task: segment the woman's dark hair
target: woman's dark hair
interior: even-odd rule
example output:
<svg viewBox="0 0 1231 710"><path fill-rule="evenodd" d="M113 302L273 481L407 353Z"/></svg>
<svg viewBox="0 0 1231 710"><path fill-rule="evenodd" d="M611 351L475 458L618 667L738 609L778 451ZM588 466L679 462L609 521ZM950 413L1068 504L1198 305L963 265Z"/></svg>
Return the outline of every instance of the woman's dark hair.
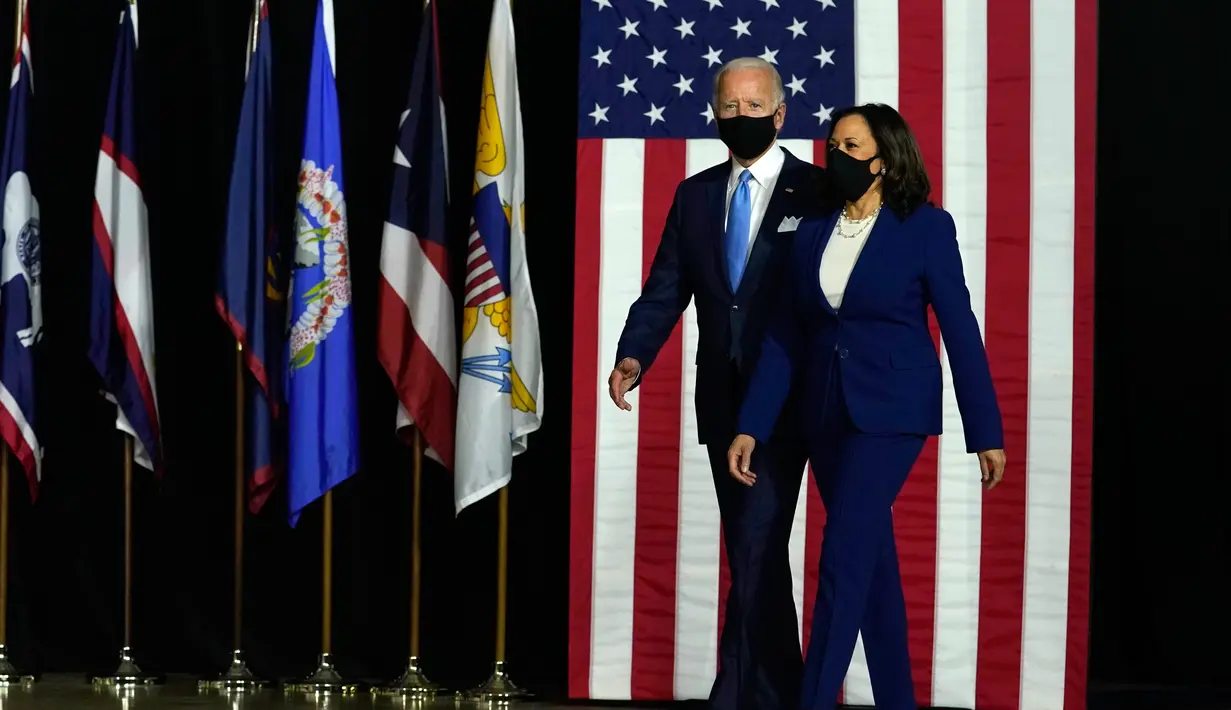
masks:
<svg viewBox="0 0 1231 710"><path fill-rule="evenodd" d="M869 103L843 109L832 114L828 138L833 138L833 132L842 118L852 115L858 115L864 118L876 143L885 171L882 177L882 191L884 204L900 218L905 218L923 204L929 204L930 182L919 146L908 124L894 108L884 104ZM827 205L835 209L840 208L843 202L841 197L829 193L826 199Z"/></svg>

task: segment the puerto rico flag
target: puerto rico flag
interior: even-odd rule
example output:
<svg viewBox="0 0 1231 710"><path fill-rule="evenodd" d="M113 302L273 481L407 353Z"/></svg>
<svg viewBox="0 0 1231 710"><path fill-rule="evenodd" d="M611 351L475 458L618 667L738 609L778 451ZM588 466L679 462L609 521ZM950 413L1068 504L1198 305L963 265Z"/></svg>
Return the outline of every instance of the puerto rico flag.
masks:
<svg viewBox="0 0 1231 710"><path fill-rule="evenodd" d="M154 374L154 330L147 215L136 159L134 62L137 50L137 4L131 0L121 17L96 177L93 231L95 244L91 282L89 357L101 378L108 398L118 404L116 428L133 436L135 463L160 475L163 471Z"/></svg>
<svg viewBox="0 0 1231 710"><path fill-rule="evenodd" d="M446 214L448 199L444 107L440 97L435 30L435 2L425 6L408 103L400 124L393 155L394 175L389 211L383 233L380 269L378 356L398 394L397 431L414 424L421 430L427 445L425 453L452 471L454 460L457 360L455 306L451 282Z"/></svg>
<svg viewBox="0 0 1231 710"><path fill-rule="evenodd" d="M0 250L0 333L3 339L0 349L0 430L7 445L26 471L32 499L36 496L41 473L41 449L35 431L34 347L42 336L41 287L41 255L38 206L27 170L28 112L33 89L28 20L29 2L22 8L20 40L13 61L3 159L0 170L5 182L2 246Z"/></svg>

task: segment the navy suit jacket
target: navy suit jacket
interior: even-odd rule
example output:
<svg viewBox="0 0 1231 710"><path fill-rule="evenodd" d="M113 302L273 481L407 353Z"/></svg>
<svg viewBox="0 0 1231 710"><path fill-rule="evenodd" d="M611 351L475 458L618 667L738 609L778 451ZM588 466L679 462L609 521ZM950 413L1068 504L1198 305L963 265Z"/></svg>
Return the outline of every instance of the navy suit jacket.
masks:
<svg viewBox="0 0 1231 710"><path fill-rule="evenodd" d="M795 235L794 231L778 231L785 217L802 218L818 214L824 170L797 158L784 148L785 160L737 291L732 292L726 270L723 243L730 161L719 164L682 181L678 186L651 269L639 298L632 304L617 347L616 364L628 356L637 360L642 368L639 385L691 300L695 298L698 332L696 404L700 444L728 444L734 435L741 395L757 359L766 326L776 306L777 283L782 279ZM779 428L790 428L785 420Z"/></svg>
<svg viewBox="0 0 1231 710"><path fill-rule="evenodd" d="M739 417L739 431L762 441L768 437L792 389L798 392L797 404L805 434L819 431L832 366L837 367L851 421L860 431L872 434L940 435L942 428L942 379L939 359L929 332L927 308L930 304L936 315L952 371L952 377L969 453L1003 447L1002 420L979 327L970 305L953 219L946 211L925 204L903 220L887 209L882 210L854 267L839 310L833 310L818 285L821 257L838 218L837 213L799 225L776 316L769 329Z"/></svg>

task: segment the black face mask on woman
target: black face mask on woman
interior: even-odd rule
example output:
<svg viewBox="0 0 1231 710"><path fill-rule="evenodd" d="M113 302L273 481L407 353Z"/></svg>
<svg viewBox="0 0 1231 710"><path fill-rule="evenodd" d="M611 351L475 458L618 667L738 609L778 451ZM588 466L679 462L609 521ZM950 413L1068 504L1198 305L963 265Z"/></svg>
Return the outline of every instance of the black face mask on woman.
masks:
<svg viewBox="0 0 1231 710"><path fill-rule="evenodd" d="M863 196L879 175L870 171L870 165L878 156L874 156L865 160L859 160L835 147L830 149L828 156L827 167L828 178L841 197L850 202L855 202Z"/></svg>
<svg viewBox="0 0 1231 710"><path fill-rule="evenodd" d="M752 160L765 152L774 141L777 130L774 124L774 113L767 116L755 117L742 115L726 118L717 118L717 124L719 137L729 149L733 155L742 160Z"/></svg>

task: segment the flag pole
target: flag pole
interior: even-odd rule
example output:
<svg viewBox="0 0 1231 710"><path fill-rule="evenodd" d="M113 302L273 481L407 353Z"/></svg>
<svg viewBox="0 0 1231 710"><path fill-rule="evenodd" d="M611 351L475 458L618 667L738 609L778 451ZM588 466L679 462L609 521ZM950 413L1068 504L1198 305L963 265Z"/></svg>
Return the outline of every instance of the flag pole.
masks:
<svg viewBox="0 0 1231 710"><path fill-rule="evenodd" d="M508 483L498 492L497 580L495 660L493 673L483 685L469 691L466 695L468 699L505 705L515 701L527 700L533 696L529 692L517 686L508 676L506 666L507 594L508 506Z"/></svg>
<svg viewBox="0 0 1231 710"><path fill-rule="evenodd" d="M246 376L246 366L242 342L236 340L235 361L234 506L233 618L233 647L231 663L227 669L215 679L198 681L199 689L247 691L260 689L268 684L266 680L256 677L247 666L242 647L243 572L245 511L247 474L246 457L245 395L244 380Z"/></svg>
<svg viewBox="0 0 1231 710"><path fill-rule="evenodd" d="M7 651L8 573L8 535L10 504L9 500L10 484L10 459L8 446L0 441L0 688L18 685L31 685L34 680L32 676L22 675L10 661ZM14 56L19 52L23 28L23 22L25 11L25 0L17 0L16 5Z"/></svg>
<svg viewBox="0 0 1231 710"><path fill-rule="evenodd" d="M8 572L8 551L9 547L8 534L9 525L10 459L9 450L6 444L0 443L0 688L31 685L35 681L32 676L24 675L11 663L7 653ZM19 0L19 6L23 3Z"/></svg>
<svg viewBox="0 0 1231 710"><path fill-rule="evenodd" d="M428 679L421 669L420 645L421 565L422 472L424 451L424 438L418 422L412 428L412 483L410 609L408 655L407 666L401 675L390 683L374 692L410 700L426 701L436 697L444 689ZM429 0L421 0L421 39L428 36L433 56L429 58L434 80L439 80L439 44L435 41L436 25L436 6ZM446 208L448 200L447 167L445 172L446 192ZM411 101L416 102L422 97L411 95ZM416 73L421 68L416 57ZM412 81L412 93L418 84ZM443 122L443 102L440 108ZM444 128L442 124L442 141Z"/></svg>
<svg viewBox="0 0 1231 710"><path fill-rule="evenodd" d="M135 663L132 648L132 555L133 525L132 516L133 502L132 497L134 449L134 442L132 436L126 433L124 439L123 485L124 497L124 566L123 570L124 588L123 604L124 610L123 645L120 654L120 664L111 675L93 677L93 684L125 688L154 685L161 682L161 678L145 672Z"/></svg>
<svg viewBox="0 0 1231 710"><path fill-rule="evenodd" d="M333 572L334 552L333 548L334 508L333 487L339 482L335 480L327 480L323 491L322 558L321 651L317 669L306 678L286 686L287 692L300 692L317 697L324 695L354 695L361 684L342 677L335 666L332 652ZM333 29L336 13L334 0L317 0L317 39L324 38L323 42L313 41L313 53L328 51L327 59L319 53L320 65L314 62L309 71L309 78L315 88L309 92L308 117L312 122L315 108L324 124L340 120L332 107L322 107L320 103L313 103L315 95L322 87L337 99L336 68L334 50L335 34ZM301 157L301 172L313 161L308 156L315 156L315 160L337 160L336 168L341 171L341 154L324 158L316 151L328 153L332 151L315 131L308 131L305 135ZM319 223L321 227L317 232L323 240L331 232L342 250L349 248L347 238L334 232L331 220L336 218L345 224L340 207L346 203L341 184L336 185L328 176L332 168L323 172L325 181L337 188L338 210L334 210L327 220L323 215ZM331 431L330 424L336 420L337 405L330 406L323 394L317 402L318 410L304 419L317 424L316 433ZM292 345L290 367L293 371L299 366L304 366L315 357L318 363L333 357L325 354L334 346L326 345L323 334L318 344L322 344L323 350L317 349L314 355L304 355ZM348 477L358 474L356 470L336 471L336 464L328 464L319 448L315 464L322 465L335 475L343 473ZM316 301L314 294L321 286L304 293L300 292L296 279L292 278L291 298ZM345 283L349 289L351 277L349 270L340 269L333 283ZM344 321L347 326L342 337L350 342L342 346L353 352L353 334L349 329L350 321ZM295 440L299 426L293 414L288 419L291 440ZM288 481L293 481L303 474L296 471L293 454L288 469ZM312 484L314 492L319 489L322 477L329 478L318 470ZM288 394L292 411L296 406L295 387ZM323 246L312 246L323 260L327 252ZM353 440L338 447L347 450L347 455L358 454L349 450L349 443L358 444ZM340 426L355 427L358 421L352 420ZM340 125L325 126L330 131L340 131ZM351 418L353 412L343 412L342 417ZM300 183L301 196L306 184ZM329 368L321 372L328 377ZM296 225L303 227L302 223L297 220ZM292 333L291 343L296 339ZM296 484L290 483L293 491ZM344 256L350 252L341 251ZM349 396L355 396L352 389ZM328 65L323 70L321 64ZM327 368L322 363L319 368ZM315 220L308 218L310 224Z"/></svg>
<svg viewBox="0 0 1231 710"><path fill-rule="evenodd" d="M234 380L235 384L234 487L233 633L232 656L228 668L214 679L199 681L199 689L230 691L245 691L258 690L268 684L267 680L258 677L248 668L242 646L243 575L245 510L247 485L246 403L244 382L247 370L243 342L236 339ZM253 0L253 7L246 44L245 77L249 74L251 60L256 49L259 31L262 0Z"/></svg>
<svg viewBox="0 0 1231 710"><path fill-rule="evenodd" d="M423 673L420 666L420 612L421 590L421 492L423 445L422 434L416 426L413 431L412 515L411 558L410 631L408 664L402 675L387 686L373 691L380 694L400 696L408 699L425 700L433 698L442 690L440 686L430 681Z"/></svg>
<svg viewBox="0 0 1231 710"><path fill-rule="evenodd" d="M470 699L504 705L518 701L531 699L532 694L514 684L507 674L506 664L508 538L508 529L509 483L498 491L497 590L496 628L495 656L493 673L484 684L466 693ZM512 0L508 0L510 15L512 10Z"/></svg>
<svg viewBox="0 0 1231 710"><path fill-rule="evenodd" d="M333 527L333 507L332 490L328 490L324 495L322 574L322 625L321 650L322 656L330 656L332 652L331 646L332 628L331 622L332 612L332 587Z"/></svg>
<svg viewBox="0 0 1231 710"><path fill-rule="evenodd" d="M317 695L354 695L359 690L359 684L344 679L334 665L332 650L332 620L333 598L332 592L333 562L333 498L331 489L326 491L323 497L322 548L322 604L321 627L321 650L317 668L307 679L286 685L286 691Z"/></svg>
<svg viewBox="0 0 1231 710"><path fill-rule="evenodd" d="M495 652L494 672L484 684L468 692L465 696L472 700L502 704L529 699L532 694L513 683L507 674L506 661L508 538L508 484L498 492L497 584Z"/></svg>

